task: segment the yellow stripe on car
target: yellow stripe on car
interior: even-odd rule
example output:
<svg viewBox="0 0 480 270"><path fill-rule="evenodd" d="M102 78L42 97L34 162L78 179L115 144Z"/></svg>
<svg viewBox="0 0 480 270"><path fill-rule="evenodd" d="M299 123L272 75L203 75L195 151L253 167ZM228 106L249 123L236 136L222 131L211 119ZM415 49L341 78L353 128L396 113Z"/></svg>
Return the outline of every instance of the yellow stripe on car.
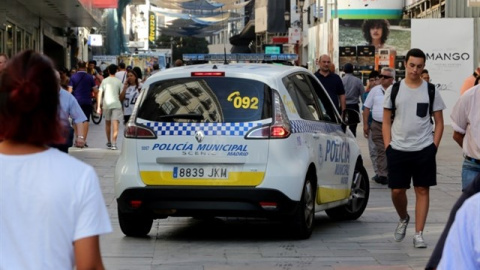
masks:
<svg viewBox="0 0 480 270"><path fill-rule="evenodd" d="M338 189L322 187L317 188L317 202L318 204L322 204L330 202L342 200L348 197L350 193L350 189Z"/></svg>

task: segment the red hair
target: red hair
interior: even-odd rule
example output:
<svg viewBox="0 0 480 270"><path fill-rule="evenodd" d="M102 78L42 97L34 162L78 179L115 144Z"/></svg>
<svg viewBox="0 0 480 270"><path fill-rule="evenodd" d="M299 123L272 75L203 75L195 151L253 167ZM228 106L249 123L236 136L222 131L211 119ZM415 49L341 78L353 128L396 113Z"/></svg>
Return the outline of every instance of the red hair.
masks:
<svg viewBox="0 0 480 270"><path fill-rule="evenodd" d="M63 128L59 119L59 85L56 76L53 64L49 58L31 50L27 50L17 55L10 60L8 65L0 75L0 140L13 140L17 142L27 143L37 145L64 143Z"/></svg>

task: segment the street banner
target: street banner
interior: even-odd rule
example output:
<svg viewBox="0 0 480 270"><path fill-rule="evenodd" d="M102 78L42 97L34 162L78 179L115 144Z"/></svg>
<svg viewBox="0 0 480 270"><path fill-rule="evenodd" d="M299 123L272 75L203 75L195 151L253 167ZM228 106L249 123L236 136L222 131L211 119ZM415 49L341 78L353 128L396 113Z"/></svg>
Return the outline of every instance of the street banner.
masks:
<svg viewBox="0 0 480 270"><path fill-rule="evenodd" d="M431 81L439 91L447 107L444 113L444 120L446 124L450 124L450 117L451 111L460 94L460 88L465 78L473 73L474 59L474 19L470 18L444 18L440 19L420 19L412 20L412 48L421 48L427 55L426 68L429 72Z"/></svg>

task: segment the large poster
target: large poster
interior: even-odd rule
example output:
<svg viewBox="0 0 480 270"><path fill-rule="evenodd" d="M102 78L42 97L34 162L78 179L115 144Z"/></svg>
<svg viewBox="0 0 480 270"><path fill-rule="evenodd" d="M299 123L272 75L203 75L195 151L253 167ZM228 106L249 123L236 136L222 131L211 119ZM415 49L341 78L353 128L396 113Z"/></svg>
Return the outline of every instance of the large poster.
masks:
<svg viewBox="0 0 480 270"><path fill-rule="evenodd" d="M460 93L460 88L465 78L472 74L474 63L474 19L470 18L448 18L446 19L424 19L412 20L412 46L423 50L427 54L426 68L429 72L432 83L439 89L447 108L444 112L444 119L446 124L450 123L450 117L451 110L458 98Z"/></svg>
<svg viewBox="0 0 480 270"><path fill-rule="evenodd" d="M397 81L405 77L404 58L405 54L410 48L411 35L410 20L395 20L377 19L355 20L341 20L339 22L339 69L343 71L343 67L346 63L350 63L354 65L354 74L360 78L365 82L369 73L373 70L380 71L382 67L388 67L395 68Z"/></svg>

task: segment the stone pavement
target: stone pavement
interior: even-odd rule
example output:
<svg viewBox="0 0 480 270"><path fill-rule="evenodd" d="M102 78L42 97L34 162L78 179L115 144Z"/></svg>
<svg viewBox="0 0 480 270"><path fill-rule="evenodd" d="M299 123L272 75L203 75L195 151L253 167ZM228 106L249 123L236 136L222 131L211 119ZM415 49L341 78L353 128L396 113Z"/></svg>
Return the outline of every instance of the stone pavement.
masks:
<svg viewBox="0 0 480 270"><path fill-rule="evenodd" d="M135 239L123 236L117 222L116 203L113 190L113 177L115 164L120 151L107 150L105 146L104 121L99 125L91 125L87 140L90 147L83 149L71 148L70 154L93 166L98 174L114 231L110 234L101 237L101 246L104 263L107 269L204 270L230 270L243 269L248 270L331 269L335 270L352 269L391 269L395 270L414 269L423 269L442 231L452 206L460 194L462 153L460 147L452 140L452 128L447 126L437 155L438 171L437 186L431 189L430 209L424 234L426 241L429 245L427 249L414 249L412 242L414 231L414 194L412 189L408 191L409 204L408 208L411 218L406 237L403 242L398 243L393 240L393 234L398 218L392 205L389 191L386 187L371 181L370 201L362 217L355 221L339 222L331 221L324 212L316 213L316 227L310 239L300 241L289 238L281 224L250 219L226 219L198 220L191 218L171 218L155 221L148 237ZM369 177L373 175L367 147L359 125L358 136ZM119 135L118 145L121 150L123 131Z"/></svg>

